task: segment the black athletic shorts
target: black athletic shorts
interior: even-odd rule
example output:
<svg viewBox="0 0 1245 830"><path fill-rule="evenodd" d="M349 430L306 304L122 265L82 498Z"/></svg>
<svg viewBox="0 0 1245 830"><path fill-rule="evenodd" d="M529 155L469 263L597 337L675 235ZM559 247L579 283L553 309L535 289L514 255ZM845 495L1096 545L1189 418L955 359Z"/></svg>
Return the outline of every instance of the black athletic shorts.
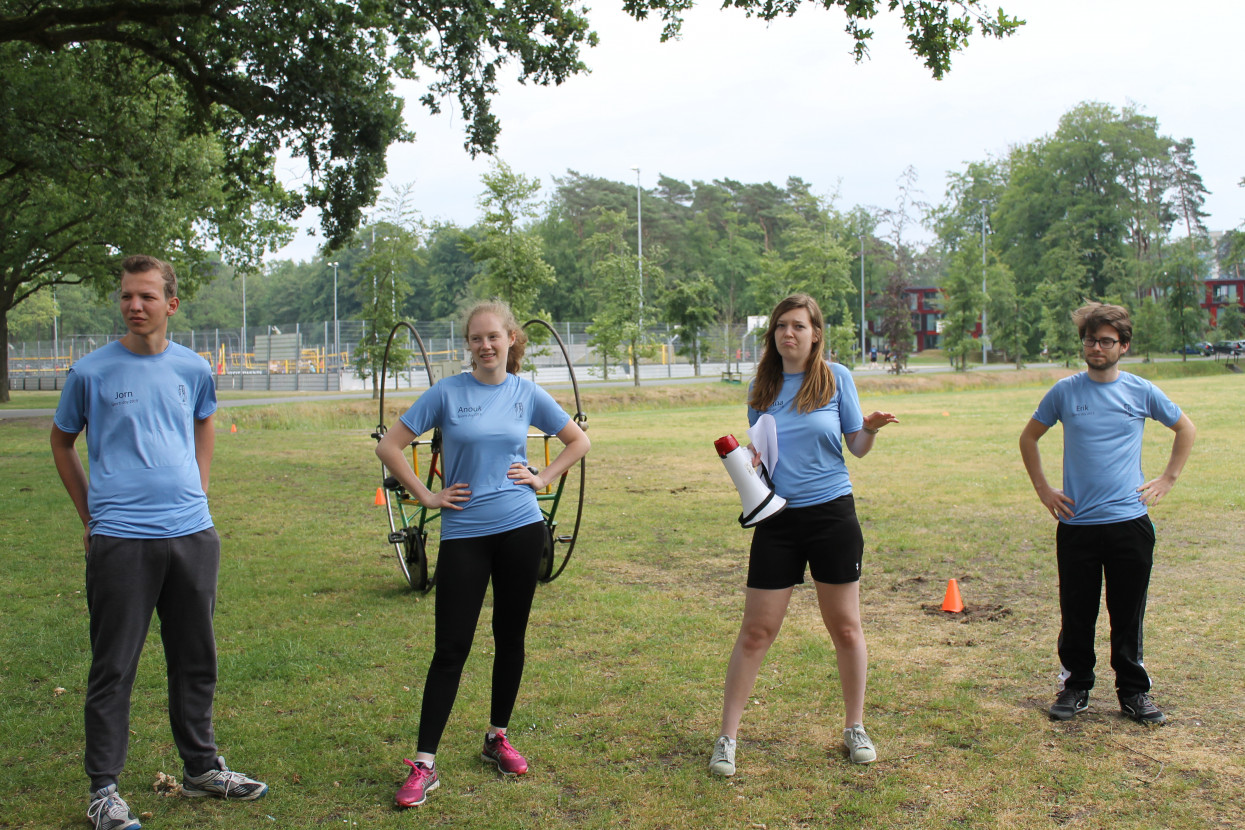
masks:
<svg viewBox="0 0 1245 830"><path fill-rule="evenodd" d="M863 552L863 535L855 513L853 496L849 494L827 502L806 507L790 507L759 525L755 529L750 552L747 587L762 589L785 589L804 582L805 564L815 581L830 584L844 584L859 581Z"/></svg>

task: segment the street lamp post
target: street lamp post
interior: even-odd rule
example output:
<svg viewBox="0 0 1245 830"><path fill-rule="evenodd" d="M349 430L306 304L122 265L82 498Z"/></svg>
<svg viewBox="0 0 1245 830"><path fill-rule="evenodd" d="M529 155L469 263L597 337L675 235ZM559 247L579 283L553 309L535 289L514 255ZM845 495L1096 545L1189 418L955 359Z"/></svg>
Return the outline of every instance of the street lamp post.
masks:
<svg viewBox="0 0 1245 830"><path fill-rule="evenodd" d="M640 321L641 329L643 325L644 291L642 257L642 215L640 169L637 165L631 168L637 173L637 263L639 279L639 298Z"/></svg>
<svg viewBox="0 0 1245 830"><path fill-rule="evenodd" d="M340 355L339 340L338 305L338 271L339 263L336 261L329 263L333 268L333 321L334 343L334 356Z"/></svg>
<svg viewBox="0 0 1245 830"><path fill-rule="evenodd" d="M982 265L983 269L982 282L983 303L982 316L982 358L983 368L987 363L987 321L986 298L987 285L986 280L986 215L985 210L986 200L980 200L981 210L982 236Z"/></svg>
<svg viewBox="0 0 1245 830"><path fill-rule="evenodd" d="M861 344L860 357L861 365L864 365L866 349L866 326L867 326L865 314L865 286L864 282L865 278L864 259L864 235L860 235L860 284L861 318Z"/></svg>

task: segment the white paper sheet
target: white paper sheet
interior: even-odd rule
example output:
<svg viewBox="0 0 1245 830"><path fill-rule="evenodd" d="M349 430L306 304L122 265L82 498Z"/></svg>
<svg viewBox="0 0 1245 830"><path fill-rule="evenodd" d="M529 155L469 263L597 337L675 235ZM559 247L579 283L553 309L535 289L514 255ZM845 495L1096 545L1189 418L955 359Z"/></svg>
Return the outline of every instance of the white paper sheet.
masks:
<svg viewBox="0 0 1245 830"><path fill-rule="evenodd" d="M771 478L779 461L779 452L776 428L776 422L773 416L767 413L761 415L755 424L749 428L748 434L752 444L759 454L766 472Z"/></svg>

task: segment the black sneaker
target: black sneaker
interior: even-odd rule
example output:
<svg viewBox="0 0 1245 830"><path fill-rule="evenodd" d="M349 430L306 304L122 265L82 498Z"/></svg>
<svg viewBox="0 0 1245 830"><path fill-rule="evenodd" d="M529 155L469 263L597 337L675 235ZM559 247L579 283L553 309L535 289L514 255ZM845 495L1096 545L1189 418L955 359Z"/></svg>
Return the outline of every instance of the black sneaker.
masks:
<svg viewBox="0 0 1245 830"><path fill-rule="evenodd" d="M1049 715L1052 720L1067 720L1088 709L1089 690L1064 688L1058 695L1055 702L1049 709Z"/></svg>
<svg viewBox="0 0 1245 830"><path fill-rule="evenodd" d="M1122 714L1135 721L1145 724L1163 724L1166 720L1164 713L1154 704L1147 693L1143 692L1126 696L1120 695L1119 700Z"/></svg>

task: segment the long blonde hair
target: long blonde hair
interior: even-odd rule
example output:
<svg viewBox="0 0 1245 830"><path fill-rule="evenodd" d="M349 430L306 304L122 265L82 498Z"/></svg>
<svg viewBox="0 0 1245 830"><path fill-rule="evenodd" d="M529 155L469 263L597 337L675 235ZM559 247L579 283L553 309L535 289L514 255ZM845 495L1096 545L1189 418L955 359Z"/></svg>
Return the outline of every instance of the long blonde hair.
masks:
<svg viewBox="0 0 1245 830"><path fill-rule="evenodd" d="M763 348L749 400L749 406L756 411L767 411L782 388L783 363L775 342L775 331L779 318L792 310L805 309L809 315L814 341L804 365L805 378L795 399L799 413L808 413L827 405L836 393L836 387L832 370L824 358L824 318L816 301L808 294L794 294L780 301L771 313Z"/></svg>
<svg viewBox="0 0 1245 830"><path fill-rule="evenodd" d="M466 311L463 327L464 339L469 342L470 322L476 315L483 313L492 313L498 317L506 333L514 335L514 341L508 348L506 371L511 374L519 375L528 339L524 330L520 327L510 306L499 298L477 302ZM477 368L473 357L471 361L472 369Z"/></svg>

